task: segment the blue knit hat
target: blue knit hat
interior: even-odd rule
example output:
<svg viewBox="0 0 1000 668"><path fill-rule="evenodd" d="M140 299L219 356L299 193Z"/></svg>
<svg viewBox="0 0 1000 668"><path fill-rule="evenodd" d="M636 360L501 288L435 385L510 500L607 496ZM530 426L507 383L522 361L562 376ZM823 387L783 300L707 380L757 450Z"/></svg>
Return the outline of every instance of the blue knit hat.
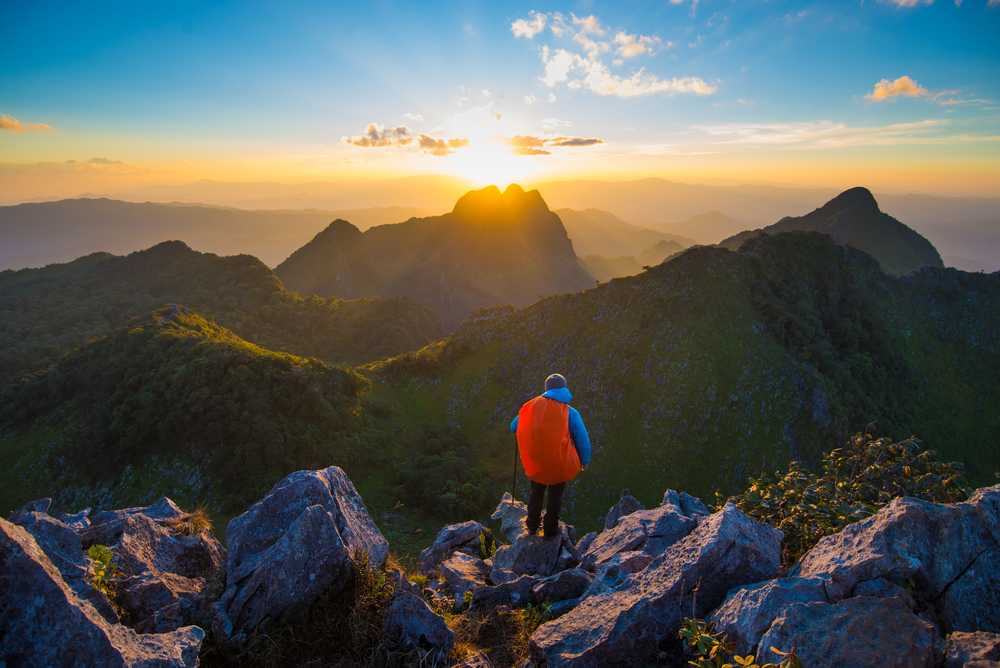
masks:
<svg viewBox="0 0 1000 668"><path fill-rule="evenodd" d="M565 377L557 373L548 376L545 381L545 389L546 391L555 389L566 388L567 384Z"/></svg>

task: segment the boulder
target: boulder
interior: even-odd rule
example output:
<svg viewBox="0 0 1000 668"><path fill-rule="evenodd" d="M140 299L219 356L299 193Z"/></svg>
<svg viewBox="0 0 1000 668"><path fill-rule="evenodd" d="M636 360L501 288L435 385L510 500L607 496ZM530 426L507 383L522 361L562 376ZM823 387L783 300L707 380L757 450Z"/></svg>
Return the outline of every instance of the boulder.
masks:
<svg viewBox="0 0 1000 668"><path fill-rule="evenodd" d="M430 573L434 571L441 562L448 558L457 550L474 547L474 556L479 555L479 545L480 537L487 529L478 522L471 520L464 522L445 526L440 530L432 544L423 550L420 555L420 567L423 572Z"/></svg>
<svg viewBox="0 0 1000 668"><path fill-rule="evenodd" d="M401 592L393 597L386 615L383 630L386 642L396 648L406 651L423 651L437 657L444 657L451 649L454 642L454 634L448 627L443 618L435 613L422 598L408 592Z"/></svg>
<svg viewBox="0 0 1000 668"><path fill-rule="evenodd" d="M931 668L938 665L941 652L935 626L915 615L899 598L874 598L861 596L834 603L798 603L788 606L781 617L777 618L760 641L757 654L757 663L777 662L782 659L772 651L772 647L785 651L794 648L802 664L811 668L874 667L883 668Z"/></svg>
<svg viewBox="0 0 1000 668"><path fill-rule="evenodd" d="M628 586L587 596L573 609L561 617L540 626L532 636L530 643L532 656L550 667L569 666L639 665L653 658L661 642L675 640L682 618L692 616L701 617L719 605L727 591L736 586L773 577L779 569L781 532L751 519L730 503L723 509L706 518L689 534L671 546L642 571L626 578Z"/></svg>
<svg viewBox="0 0 1000 668"><path fill-rule="evenodd" d="M646 510L638 510L620 518L612 528L599 533L580 558L584 567L593 571L619 553L635 551L642 551L653 556L659 556L668 547L688 534L697 524L697 519L680 513L677 507L672 505L666 505Z"/></svg>
<svg viewBox="0 0 1000 668"><path fill-rule="evenodd" d="M529 575L522 575L498 584L484 587L474 590L471 607L480 609L487 608L495 608L502 605L517 607L523 607L533 602L532 593L534 586L542 579Z"/></svg>
<svg viewBox="0 0 1000 668"><path fill-rule="evenodd" d="M0 665L39 667L70 665L119 666L142 668L166 668L197 665L204 633L199 627L189 626L161 634L141 634L123 625L110 623L86 600L79 598L63 579L59 571L27 530L0 518L0 640Z"/></svg>
<svg viewBox="0 0 1000 668"><path fill-rule="evenodd" d="M585 554L599 534L596 532L589 532L582 537L577 543L575 547L577 553L581 555Z"/></svg>
<svg viewBox="0 0 1000 668"><path fill-rule="evenodd" d="M695 518L708 515L712 512L700 499L685 492L681 492L671 489L667 489L664 493L661 501L661 505L666 506L673 506L681 514Z"/></svg>
<svg viewBox="0 0 1000 668"><path fill-rule="evenodd" d="M531 598L533 603L555 602L578 598L587 590L593 578L592 574L580 568L573 568L539 580L531 587Z"/></svg>
<svg viewBox="0 0 1000 668"><path fill-rule="evenodd" d="M986 550L980 554L960 576L949 584L937 602L941 619L948 631L986 631L1000 634L1000 546Z"/></svg>
<svg viewBox="0 0 1000 668"><path fill-rule="evenodd" d="M945 661L944 668L1000 668L1000 635L994 633L980 632L954 632L947 637L945 649Z"/></svg>
<svg viewBox="0 0 1000 668"><path fill-rule="evenodd" d="M74 530L61 521L49 515L44 511L27 511L23 509L11 516L12 521L29 532L51 562L56 567L65 583L77 597L87 600L109 623L118 623L118 616L104 595L92 586L89 579L90 559L84 554L80 538ZM48 507L48 505L34 502L24 507Z"/></svg>
<svg viewBox="0 0 1000 668"><path fill-rule="evenodd" d="M353 572L352 555L364 555L372 567L381 568L388 555L388 544L368 513L360 496L347 476L338 466L320 470L294 472L276 484L268 494L249 509L229 522L227 530L228 555L226 589L214 607L216 629L219 636L238 644L266 623L287 618L308 606L324 591L341 590L349 584Z"/></svg>
<svg viewBox="0 0 1000 668"><path fill-rule="evenodd" d="M88 507L75 513L63 513L58 515L58 519L75 531L79 533L91 526L90 516L91 508Z"/></svg>
<svg viewBox="0 0 1000 668"><path fill-rule="evenodd" d="M182 518L186 515L169 497L163 497L159 500L148 506L102 511L92 514L86 511L89 521L79 531L82 544L86 548L95 544L112 545L119 539L125 519L133 515L141 514L151 519L161 521L177 520Z"/></svg>
<svg viewBox="0 0 1000 668"><path fill-rule="evenodd" d="M509 492L505 492L496 508L491 516L491 520L500 524L500 533L508 542L512 543L526 533L525 520L528 511L524 502L515 501Z"/></svg>
<svg viewBox="0 0 1000 668"><path fill-rule="evenodd" d="M512 580L521 575L530 575L544 577L573 566L578 562L571 542L565 534L559 537L547 538L539 536L523 536L512 544L501 546L494 556L490 578L496 585Z"/></svg>
<svg viewBox="0 0 1000 668"><path fill-rule="evenodd" d="M775 619L781 616L786 608L793 603L827 602L822 578L787 577L765 581L737 588L729 593L724 601L707 619L717 631L724 633L738 655L754 654L760 640Z"/></svg>
<svg viewBox="0 0 1000 668"><path fill-rule="evenodd" d="M905 588L884 578L876 578L878 579L864 581L855 586L851 596L867 596L879 598L887 598L894 597L898 598L906 604L911 610L917 608L917 603L910 592Z"/></svg>
<svg viewBox="0 0 1000 668"><path fill-rule="evenodd" d="M793 573L804 576L827 575L830 579L827 591L832 601L846 598L859 582L881 578L896 582L912 581L926 599L936 599L986 551L996 547L996 528L990 525L989 512L995 512L1000 491L999 487L983 490L967 502L952 504L938 504L907 497L897 498L870 517L848 526L838 533L823 538L801 558Z"/></svg>
<svg viewBox="0 0 1000 668"><path fill-rule="evenodd" d="M624 490L618 502L610 508L606 516L603 529L608 530L614 527L621 518L633 512L645 509L640 501L629 493L628 490Z"/></svg>
<svg viewBox="0 0 1000 668"><path fill-rule="evenodd" d="M121 573L118 601L136 629L143 632L160 632L172 630L187 624L204 624L209 620L208 603L212 584L221 580L225 552L217 540L206 532L196 535L176 534L167 527L141 513L128 516L122 524L122 534L114 548L115 562Z"/></svg>
<svg viewBox="0 0 1000 668"><path fill-rule="evenodd" d="M439 571L447 587L454 597L455 608L459 610L464 604L465 593L486 586L486 579L490 570L484 561L461 552L454 552L452 556L441 563L439 567Z"/></svg>

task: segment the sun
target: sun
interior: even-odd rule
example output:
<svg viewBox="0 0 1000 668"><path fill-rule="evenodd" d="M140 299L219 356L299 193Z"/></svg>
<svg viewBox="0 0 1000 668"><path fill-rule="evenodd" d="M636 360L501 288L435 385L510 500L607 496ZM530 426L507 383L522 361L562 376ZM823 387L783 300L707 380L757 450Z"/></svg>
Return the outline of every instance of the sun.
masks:
<svg viewBox="0 0 1000 668"><path fill-rule="evenodd" d="M496 141L484 141L467 147L450 156L449 171L476 186L496 185L502 189L512 183L530 181L544 170L544 165L539 164L538 156L517 156L509 145Z"/></svg>

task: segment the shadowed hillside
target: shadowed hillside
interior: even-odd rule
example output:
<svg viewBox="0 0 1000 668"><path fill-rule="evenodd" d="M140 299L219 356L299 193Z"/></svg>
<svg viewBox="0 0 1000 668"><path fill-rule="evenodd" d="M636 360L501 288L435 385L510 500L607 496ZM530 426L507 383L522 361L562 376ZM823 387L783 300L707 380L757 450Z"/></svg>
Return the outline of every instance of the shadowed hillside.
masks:
<svg viewBox="0 0 1000 668"><path fill-rule="evenodd" d="M428 310L405 300L326 300L287 292L273 272L257 259L247 255L224 257L194 251L181 242L171 241L122 257L98 252L70 263L29 270L0 272L0 373L8 377L47 366L72 348L111 331L169 302L190 306L247 339L270 348L340 362L368 361L417 347L442 334L437 319Z"/></svg>
<svg viewBox="0 0 1000 668"><path fill-rule="evenodd" d="M924 267L944 267L943 263L936 249L927 239L894 218L880 211L877 202L867 188L855 187L842 193L811 213L800 217L786 217L774 224L759 230L745 231L722 241L720 245L736 250L748 239L759 235L796 231L812 231L827 234L838 243L853 246L873 256L887 273L898 275L910 273Z"/></svg>
<svg viewBox="0 0 1000 668"><path fill-rule="evenodd" d="M495 186L463 195L450 214L373 228L362 233L345 221L337 221L275 269L287 286L300 292L351 298L364 296L407 297L433 308L448 325L455 325L477 308L506 304L525 306L549 294L581 290L594 284L579 262L559 217L550 211L537 191L526 192L514 184L502 194Z"/></svg>

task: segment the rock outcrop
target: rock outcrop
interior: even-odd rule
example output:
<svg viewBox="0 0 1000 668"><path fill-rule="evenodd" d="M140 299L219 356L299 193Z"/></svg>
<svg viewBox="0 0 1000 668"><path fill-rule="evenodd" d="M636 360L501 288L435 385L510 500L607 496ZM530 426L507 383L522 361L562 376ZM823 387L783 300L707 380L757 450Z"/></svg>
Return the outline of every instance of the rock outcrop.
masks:
<svg viewBox="0 0 1000 668"><path fill-rule="evenodd" d="M605 518L604 526L604 530L608 530L614 527L621 518L633 512L645 509L640 501L629 493L628 490L624 490L619 500L608 512Z"/></svg>
<svg viewBox="0 0 1000 668"><path fill-rule="evenodd" d="M532 656L550 666L600 666L627 663L634 665L654 657L660 643L674 639L683 617L704 616L721 602L727 590L737 585L761 580L776 574L780 564L781 532L751 519L731 504L705 519L688 535L671 546L651 564L631 578L627 587L586 597L570 612L539 627L530 640Z"/></svg>
<svg viewBox="0 0 1000 668"><path fill-rule="evenodd" d="M875 666L890 668L932 668L939 664L941 649L936 630L933 625L917 616L897 598L884 599L865 597L856 597L836 603L795 603L786 608L782 616L776 619L762 639L757 654L758 663L781 661L782 657L773 654L772 647L787 651L794 648L803 665L812 668L841 668L847 666Z"/></svg>
<svg viewBox="0 0 1000 668"><path fill-rule="evenodd" d="M398 592L390 604L383 628L385 639L389 645L404 651L421 651L431 655L432 659L427 665L434 665L449 652L454 642L454 633L450 630L442 617L433 612L423 599L411 592Z"/></svg>
<svg viewBox="0 0 1000 668"><path fill-rule="evenodd" d="M480 550L480 536L488 531L483 525L476 521L471 520L465 522L447 525L440 530L432 544L423 550L420 555L420 569L426 573L432 573L440 563L447 559L456 551L463 552L471 556L479 556Z"/></svg>
<svg viewBox="0 0 1000 668"><path fill-rule="evenodd" d="M1000 634L981 632L956 632L948 636L945 648L945 668L1000 668Z"/></svg>
<svg viewBox="0 0 1000 668"><path fill-rule="evenodd" d="M336 466L316 471L299 471L291 474L275 485L269 493L244 513L230 521L227 530L228 555L226 589L215 606L217 631L221 637L237 643L244 641L264 624L285 619L308 606L322 593L347 587L353 573L352 556L363 553L372 567L382 567L388 555L389 545L368 513L360 496L343 470Z"/></svg>
<svg viewBox="0 0 1000 668"><path fill-rule="evenodd" d="M13 666L44 667L63 665L121 666L141 668L164 668L196 666L204 633L199 627L187 626L168 633L140 634L122 624L109 623L88 600L79 597L67 584L60 571L28 531L0 518L0 664Z"/></svg>
<svg viewBox="0 0 1000 668"><path fill-rule="evenodd" d="M223 579L224 550L216 539L206 532L189 535L172 531L165 525L139 513L125 517L120 538L114 549L114 558L122 577L119 587L118 601L136 630L147 632L169 631L188 624L209 625L211 587Z"/></svg>

